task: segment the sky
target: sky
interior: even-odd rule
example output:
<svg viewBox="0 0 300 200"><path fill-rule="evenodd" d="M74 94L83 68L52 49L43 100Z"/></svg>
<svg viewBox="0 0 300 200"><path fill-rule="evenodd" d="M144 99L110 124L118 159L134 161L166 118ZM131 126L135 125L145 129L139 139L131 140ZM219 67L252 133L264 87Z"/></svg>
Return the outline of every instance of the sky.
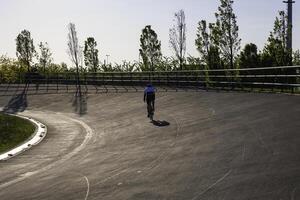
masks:
<svg viewBox="0 0 300 200"><path fill-rule="evenodd" d="M181 9L185 11L187 28L187 55L199 56L196 50L195 44L197 25L200 20L206 20L209 22L215 22L215 18L214 14L220 4L220 0L0 0L0 55L6 55L13 58L16 58L16 44L15 39L20 32L25 29L30 31L37 50L39 42L47 42L51 50L55 63L65 62L70 65L71 63L67 53L67 37L68 31L67 27L70 22L75 23L80 45L83 46L87 37L94 37L98 44L99 56L102 62L108 57L109 62L116 62L120 63L124 60L131 61L138 60L141 30L147 25L151 25L158 35L158 39L162 42L162 52L164 56L172 56L173 52L170 47L169 42L169 30L173 25L174 13ZM262 49L273 27L274 22L279 10L286 10L286 5L280 0L235 0L234 5L234 11L237 16L237 21L240 29L239 34L242 41L242 46L251 42L256 44L260 50ZM296 4L294 4L294 16L293 43L294 49L300 49L300 12L296 12L300 9L300 0L296 0Z"/></svg>

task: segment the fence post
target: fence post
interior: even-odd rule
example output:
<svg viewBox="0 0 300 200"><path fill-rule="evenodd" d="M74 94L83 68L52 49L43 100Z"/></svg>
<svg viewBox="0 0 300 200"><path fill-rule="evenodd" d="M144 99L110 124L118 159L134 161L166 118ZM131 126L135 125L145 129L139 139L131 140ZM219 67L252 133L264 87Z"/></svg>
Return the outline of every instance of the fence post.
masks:
<svg viewBox="0 0 300 200"><path fill-rule="evenodd" d="M178 71L174 72L176 73L175 80L176 78L176 92L178 92L178 84L179 86L178 81Z"/></svg>
<svg viewBox="0 0 300 200"><path fill-rule="evenodd" d="M0 83L1 85L4 81L3 80L3 72L1 70L0 75Z"/></svg>
<svg viewBox="0 0 300 200"><path fill-rule="evenodd" d="M21 83L21 72L19 70L18 75L18 82L20 86Z"/></svg>
<svg viewBox="0 0 300 200"><path fill-rule="evenodd" d="M67 93L69 92L69 86L68 88L69 78L68 73L64 73L66 74L66 81Z"/></svg>
<svg viewBox="0 0 300 200"><path fill-rule="evenodd" d="M58 94L58 73L56 73L56 80L57 92Z"/></svg>

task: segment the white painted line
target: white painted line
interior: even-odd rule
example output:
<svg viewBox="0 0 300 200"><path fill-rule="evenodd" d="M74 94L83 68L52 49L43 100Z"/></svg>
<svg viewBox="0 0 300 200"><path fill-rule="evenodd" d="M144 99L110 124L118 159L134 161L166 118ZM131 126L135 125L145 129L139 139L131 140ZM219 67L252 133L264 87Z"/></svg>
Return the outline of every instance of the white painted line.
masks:
<svg viewBox="0 0 300 200"><path fill-rule="evenodd" d="M0 161L5 160L7 160L23 152L40 143L45 137L47 133L47 127L43 124L32 118L14 114L7 114L10 115L22 118L29 121L35 125L36 127L36 129L34 133L29 140L28 140L19 146L9 151L2 154L0 154Z"/></svg>
<svg viewBox="0 0 300 200"><path fill-rule="evenodd" d="M87 177L88 176L84 176L85 179L87 184L87 192L86 193L85 200L87 200L89 195L90 187L89 181Z"/></svg>
<svg viewBox="0 0 300 200"><path fill-rule="evenodd" d="M86 133L86 135L84 141L77 147L72 151L69 153L65 155L59 160L58 160L51 164L32 172L28 173L26 173L11 181L9 181L0 185L0 189L7 187L14 184L22 181L32 176L46 171L57 165L61 164L75 155L80 151L85 148L85 147L88 143L94 134L93 130L85 123L79 120L78 120L71 118L69 119L79 124L85 129Z"/></svg>

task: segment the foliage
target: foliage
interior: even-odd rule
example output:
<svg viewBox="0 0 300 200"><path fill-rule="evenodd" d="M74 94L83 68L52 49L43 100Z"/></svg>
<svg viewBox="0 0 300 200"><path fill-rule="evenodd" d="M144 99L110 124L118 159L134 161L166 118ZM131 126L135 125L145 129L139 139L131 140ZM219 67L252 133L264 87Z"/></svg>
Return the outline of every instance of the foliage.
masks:
<svg viewBox="0 0 300 200"><path fill-rule="evenodd" d="M52 54L48 46L48 43L46 42L44 43L40 42L39 46L40 52L39 61L40 65L43 69L43 72L46 72L46 67L49 67L50 63L51 65L52 60L53 60L51 56L52 56Z"/></svg>
<svg viewBox="0 0 300 200"><path fill-rule="evenodd" d="M120 64L115 63L114 67L112 67L112 70L118 72L133 72L137 71L137 64L136 62L130 63L132 62L128 62L124 60L122 60L124 61Z"/></svg>
<svg viewBox="0 0 300 200"><path fill-rule="evenodd" d="M258 52L258 49L256 45L252 43L248 44L246 44L239 57L239 61L238 61L240 69L241 68L253 68L260 67L260 56Z"/></svg>
<svg viewBox="0 0 300 200"><path fill-rule="evenodd" d="M158 41L157 35L154 30L152 30L150 25L147 25L142 31L142 33L140 39L140 46L141 48L139 50L141 56L143 60L144 66L145 68L141 69L144 71L155 71L155 67L161 58L162 54L161 53L161 43L162 42Z"/></svg>
<svg viewBox="0 0 300 200"><path fill-rule="evenodd" d="M93 72L97 72L97 71L99 67L98 50L97 48L96 50L97 44L97 43L93 37L89 37L85 42L84 51L84 62L87 67L88 67L88 71Z"/></svg>
<svg viewBox="0 0 300 200"><path fill-rule="evenodd" d="M207 23L204 19L198 23L197 33L197 37L195 41L196 46L201 58L201 64L206 65L206 69L216 69L220 68L221 64L220 54L218 46L219 44L219 34L218 29L215 24L210 24L207 28Z"/></svg>
<svg viewBox="0 0 300 200"><path fill-rule="evenodd" d="M103 72L113 72L114 70L113 66L111 65L113 64L101 64L100 67Z"/></svg>
<svg viewBox="0 0 300 200"><path fill-rule="evenodd" d="M202 68L201 66L203 66L201 62L201 59L197 57L194 57L190 55L187 57L187 65L192 65L200 67L195 69L196 70L198 70Z"/></svg>
<svg viewBox="0 0 300 200"><path fill-rule="evenodd" d="M67 72L69 71L67 65L67 64L62 62L61 64L57 64L53 63L50 64L47 69L47 73L54 73Z"/></svg>
<svg viewBox="0 0 300 200"><path fill-rule="evenodd" d="M1 82L12 83L18 83L21 74L23 74L27 72L27 66L17 60L9 58L6 56L0 56L0 80ZM60 64L50 63L45 70L37 64L32 65L31 68L31 72L44 74L45 73L51 73L70 72L73 70L69 70L67 64L63 63Z"/></svg>
<svg viewBox="0 0 300 200"><path fill-rule="evenodd" d="M171 57L169 57L163 56L159 61L157 64L156 69L159 71L170 71L177 70L177 66L179 65L179 61L178 60Z"/></svg>
<svg viewBox="0 0 300 200"><path fill-rule="evenodd" d="M298 50L296 50L293 54L293 65L300 65L300 51Z"/></svg>
<svg viewBox="0 0 300 200"><path fill-rule="evenodd" d="M0 56L0 78L1 82L6 82L13 83L17 81L20 73L25 73L27 70L27 66L26 66L18 61L7 57L8 56Z"/></svg>
<svg viewBox="0 0 300 200"><path fill-rule="evenodd" d="M175 16L174 22L175 20L175 24L169 31L170 43L171 47L175 53L175 55L179 62L180 68L182 70L184 62L185 62L186 44L186 31L185 14L183 10L179 10L179 11L175 13L174 18Z"/></svg>
<svg viewBox="0 0 300 200"><path fill-rule="evenodd" d="M32 38L30 33L28 30L24 30L17 36L16 41L16 54L20 62L27 66L27 70L29 73L32 60L36 53Z"/></svg>
<svg viewBox="0 0 300 200"><path fill-rule="evenodd" d="M128 61L126 61L124 60L122 64L122 71L127 72L135 72L137 69L137 63L134 62L132 63Z"/></svg>
<svg viewBox="0 0 300 200"><path fill-rule="evenodd" d="M228 67L232 69L236 68L236 64L235 66L237 56L240 49L240 45L241 41L238 34L239 28L237 24L237 18L234 12L233 11L233 5L234 1L232 0L220 0L221 4L218 8L218 12L216 14L215 12L216 20L216 28L215 32L219 34L218 38L219 40L219 46L222 59L225 65L225 67L230 66Z"/></svg>
<svg viewBox="0 0 300 200"><path fill-rule="evenodd" d="M208 58L209 50L211 43L210 39L210 35L208 32L207 28L207 24L205 20L203 20L198 23L197 32L196 36L197 36L196 40L195 41L196 47L198 51L200 54L202 60L201 61L207 65L209 65L209 60Z"/></svg>
<svg viewBox="0 0 300 200"><path fill-rule="evenodd" d="M263 66L269 67L274 66L282 66L291 65L292 63L292 52L286 48L286 41L288 34L287 16L286 15L284 11L280 11L279 13L279 17L276 17L273 30L270 34L268 41L263 50L262 57L262 62Z"/></svg>

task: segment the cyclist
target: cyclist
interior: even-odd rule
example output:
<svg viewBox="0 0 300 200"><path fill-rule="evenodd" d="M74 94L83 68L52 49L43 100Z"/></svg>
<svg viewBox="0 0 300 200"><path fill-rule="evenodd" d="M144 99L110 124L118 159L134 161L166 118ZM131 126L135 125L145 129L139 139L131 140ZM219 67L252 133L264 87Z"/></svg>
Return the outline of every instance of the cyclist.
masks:
<svg viewBox="0 0 300 200"><path fill-rule="evenodd" d="M144 91L144 102L147 102L147 106L148 118L151 118L149 119L153 120L154 111L155 101L155 89L150 82L148 85L147 83L147 86Z"/></svg>

